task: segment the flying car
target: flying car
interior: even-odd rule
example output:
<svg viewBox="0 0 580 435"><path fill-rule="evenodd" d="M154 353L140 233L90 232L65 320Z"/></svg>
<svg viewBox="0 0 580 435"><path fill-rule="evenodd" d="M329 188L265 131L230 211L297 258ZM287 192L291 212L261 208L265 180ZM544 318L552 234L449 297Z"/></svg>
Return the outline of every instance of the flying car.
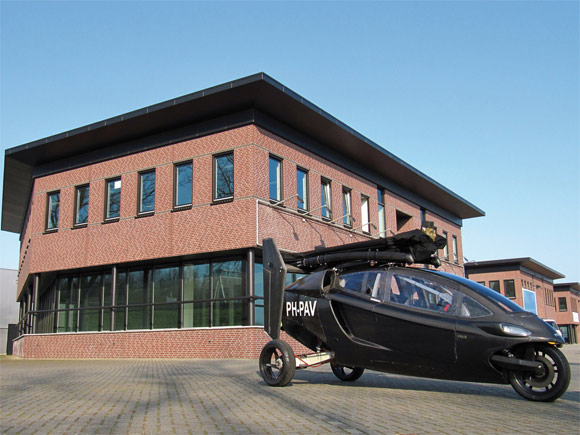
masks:
<svg viewBox="0 0 580 435"><path fill-rule="evenodd" d="M504 384L509 384L524 398L534 401L554 401L566 392L570 379L569 363L559 348L565 343L561 336L535 314L526 311L509 299L486 287L462 277L418 265L440 266L440 261L436 254L447 242L431 227L399 234L395 236L318 249L303 253L282 254L273 239L263 240L265 330L272 340L265 345L259 358L259 368L264 381L271 386L286 386L292 381L296 370L328 363L336 377L347 382L357 380L366 369L397 374L452 380ZM313 352L296 356L291 346L280 338L280 329ZM286 276L292 272L302 277L286 287Z"/></svg>

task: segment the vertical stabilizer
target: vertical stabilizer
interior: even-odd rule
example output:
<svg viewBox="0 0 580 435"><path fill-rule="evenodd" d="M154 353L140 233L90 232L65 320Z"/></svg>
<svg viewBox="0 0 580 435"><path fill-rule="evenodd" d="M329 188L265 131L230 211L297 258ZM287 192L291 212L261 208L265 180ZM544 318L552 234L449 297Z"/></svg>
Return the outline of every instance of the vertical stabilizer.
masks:
<svg viewBox="0 0 580 435"><path fill-rule="evenodd" d="M282 317L282 313L284 298L284 293L287 269L283 259L273 239L269 238L263 240L263 270L264 292L264 328L267 334L273 339L279 339Z"/></svg>

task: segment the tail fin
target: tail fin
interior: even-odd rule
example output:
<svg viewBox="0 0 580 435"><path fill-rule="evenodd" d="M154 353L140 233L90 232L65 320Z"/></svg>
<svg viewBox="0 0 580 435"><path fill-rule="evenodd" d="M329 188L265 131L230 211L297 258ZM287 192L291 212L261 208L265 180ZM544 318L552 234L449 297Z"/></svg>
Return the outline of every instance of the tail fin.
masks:
<svg viewBox="0 0 580 435"><path fill-rule="evenodd" d="M264 328L267 334L273 339L279 339L282 317L282 312L284 300L284 293L287 269L281 254L273 239L269 238L263 240L263 265L264 297Z"/></svg>

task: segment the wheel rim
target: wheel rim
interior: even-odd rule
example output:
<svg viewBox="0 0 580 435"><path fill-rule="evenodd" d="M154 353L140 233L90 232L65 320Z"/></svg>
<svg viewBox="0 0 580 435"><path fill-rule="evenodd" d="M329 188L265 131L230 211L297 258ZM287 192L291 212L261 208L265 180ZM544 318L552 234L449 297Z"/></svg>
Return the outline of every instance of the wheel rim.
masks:
<svg viewBox="0 0 580 435"><path fill-rule="evenodd" d="M281 376L283 371L284 365L284 361L282 352L275 348L272 348L265 353L263 360L263 365L266 375L274 381L277 381Z"/></svg>
<svg viewBox="0 0 580 435"><path fill-rule="evenodd" d="M543 365L543 373L540 375L518 373L515 377L518 383L525 389L534 394L548 393L554 388L558 381L559 375L558 367L556 361L549 355L545 352L541 351L536 351L535 360Z"/></svg>

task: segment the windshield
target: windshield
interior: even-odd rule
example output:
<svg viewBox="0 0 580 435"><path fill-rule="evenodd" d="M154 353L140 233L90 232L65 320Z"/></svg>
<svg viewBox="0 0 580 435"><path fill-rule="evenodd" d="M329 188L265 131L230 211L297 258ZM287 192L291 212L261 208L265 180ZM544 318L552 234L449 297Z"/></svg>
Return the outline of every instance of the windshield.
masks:
<svg viewBox="0 0 580 435"><path fill-rule="evenodd" d="M509 312L525 312L525 310L510 299L491 289L475 282L460 276L455 275L444 272L434 272L438 274L460 283L481 294L496 303Z"/></svg>

